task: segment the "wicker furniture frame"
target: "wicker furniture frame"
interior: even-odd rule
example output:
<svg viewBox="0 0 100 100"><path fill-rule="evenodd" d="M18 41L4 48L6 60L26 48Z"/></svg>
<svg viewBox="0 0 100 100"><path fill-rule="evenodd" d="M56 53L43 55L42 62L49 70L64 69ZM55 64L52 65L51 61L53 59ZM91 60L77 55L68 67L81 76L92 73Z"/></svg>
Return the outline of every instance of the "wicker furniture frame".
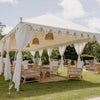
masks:
<svg viewBox="0 0 100 100"><path fill-rule="evenodd" d="M25 81L28 79L33 79L40 80L40 73L37 71L33 70L29 68L27 69L23 69L23 65L21 68L22 68L21 71L21 78L23 78L23 83L28 82L32 82L34 80L30 81Z"/></svg>
<svg viewBox="0 0 100 100"><path fill-rule="evenodd" d="M83 78L82 72L82 68L72 67L68 67L68 74L67 72L68 76L68 79L71 79L71 76L80 76L80 80L84 79Z"/></svg>

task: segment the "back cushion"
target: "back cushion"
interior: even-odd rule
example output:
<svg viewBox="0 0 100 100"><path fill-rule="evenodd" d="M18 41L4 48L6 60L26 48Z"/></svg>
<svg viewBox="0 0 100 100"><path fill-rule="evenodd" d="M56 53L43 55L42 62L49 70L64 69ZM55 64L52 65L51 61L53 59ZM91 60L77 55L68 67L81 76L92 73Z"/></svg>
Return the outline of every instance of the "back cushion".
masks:
<svg viewBox="0 0 100 100"><path fill-rule="evenodd" d="M22 63L23 65L23 69L28 69L28 65L27 61L23 61Z"/></svg>
<svg viewBox="0 0 100 100"><path fill-rule="evenodd" d="M58 61L51 61L50 64L50 66L58 66Z"/></svg>

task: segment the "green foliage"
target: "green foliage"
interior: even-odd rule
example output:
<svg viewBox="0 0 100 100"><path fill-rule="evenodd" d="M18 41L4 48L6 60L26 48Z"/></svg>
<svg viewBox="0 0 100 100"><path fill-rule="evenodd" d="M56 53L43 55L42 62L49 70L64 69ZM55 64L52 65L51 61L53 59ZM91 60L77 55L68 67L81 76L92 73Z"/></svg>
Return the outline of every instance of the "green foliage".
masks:
<svg viewBox="0 0 100 100"><path fill-rule="evenodd" d="M5 59L6 55L6 51L3 52L3 56Z"/></svg>
<svg viewBox="0 0 100 100"><path fill-rule="evenodd" d="M48 56L47 50L43 50L42 56L42 60L48 60L49 57Z"/></svg>
<svg viewBox="0 0 100 100"><path fill-rule="evenodd" d="M23 50L22 55L23 60L27 59L28 60L32 60L33 57L32 56L30 52L26 52L24 51Z"/></svg>
<svg viewBox="0 0 100 100"><path fill-rule="evenodd" d="M100 45L96 42L93 46L93 48L94 56L98 59L100 59Z"/></svg>
<svg viewBox="0 0 100 100"><path fill-rule="evenodd" d="M16 54L15 53L17 52L14 51L10 51L9 55L10 57L10 59L16 59L16 56L15 58Z"/></svg>
<svg viewBox="0 0 100 100"><path fill-rule="evenodd" d="M97 44L97 42L95 41L93 42L88 42L85 47L83 51L83 54L94 55L94 48Z"/></svg>
<svg viewBox="0 0 100 100"><path fill-rule="evenodd" d="M87 43L83 52L83 54L87 54L93 56L98 59L100 59L100 45L95 41L93 42L91 42ZM88 56L87 55L87 57L88 57Z"/></svg>
<svg viewBox="0 0 100 100"><path fill-rule="evenodd" d="M68 59L77 60L77 54L75 50L74 45L70 45L72 46L67 46L64 54L65 59Z"/></svg>
<svg viewBox="0 0 100 100"><path fill-rule="evenodd" d="M40 58L39 51L36 51L35 54L35 64L37 65L39 62Z"/></svg>
<svg viewBox="0 0 100 100"><path fill-rule="evenodd" d="M60 59L60 56L58 48L56 48L52 50L51 58L54 59Z"/></svg>
<svg viewBox="0 0 100 100"><path fill-rule="evenodd" d="M39 58L40 57L39 52L40 51L36 51L35 54L35 58Z"/></svg>

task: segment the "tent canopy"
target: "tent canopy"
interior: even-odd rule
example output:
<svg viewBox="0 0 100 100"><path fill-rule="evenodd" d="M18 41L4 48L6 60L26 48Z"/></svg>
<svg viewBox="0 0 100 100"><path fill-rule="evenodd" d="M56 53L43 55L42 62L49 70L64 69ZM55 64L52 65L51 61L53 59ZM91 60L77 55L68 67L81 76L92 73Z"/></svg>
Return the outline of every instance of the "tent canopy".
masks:
<svg viewBox="0 0 100 100"><path fill-rule="evenodd" d="M95 31L81 25L76 24L70 21L61 19L61 18L48 14L41 16L29 19L23 21L26 22L40 25L44 25L45 26L58 28L63 29L68 29L66 30L70 29L68 30L78 31L85 32L89 32L94 33L92 32L96 33L100 33L96 31Z"/></svg>
<svg viewBox="0 0 100 100"><path fill-rule="evenodd" d="M61 19L51 15L45 15L43 16L42 16L23 21L21 20L19 24L8 33L0 42L0 50L1 54L0 61L1 59L0 68L0 75L3 71L3 50L7 50L6 63L5 77L7 80L11 78L9 72L10 74L10 64L8 67L9 61L10 63L9 55L9 51L11 50L15 50L17 49L18 51L16 59L16 63L13 77L13 81L15 84L15 88L19 91L20 80L21 72L21 64L22 52L23 50L28 51L32 51L41 50L50 48L59 47L60 52L61 58L61 71L63 68L63 56L65 49L66 45L75 44L78 46L77 51L77 55L78 53L80 58L80 54L82 51L82 47L83 49L85 45L82 44L90 41L94 41L97 40L100 44L100 33L96 31L94 31L80 25L78 25L68 21L65 21ZM81 47L79 46L81 45ZM80 42L80 45L79 44Z"/></svg>
<svg viewBox="0 0 100 100"><path fill-rule="evenodd" d="M27 30L29 30L33 29L32 35L33 34L34 34L32 40L30 40L28 46L22 50L29 51L34 51L36 50L56 47L63 45L69 45L74 43L83 42L95 41L97 38L98 42L100 37L100 32L95 31L80 25L73 23L69 21L64 20L52 15L44 15L42 16L41 16L33 18L26 20L24 20L17 25L16 26L16 27L11 30L11 31L0 41L4 43L4 49L6 49L5 41L10 35L11 39L11 49L9 50L15 50L17 49L16 42L17 41L19 41L15 39L15 35L19 29L20 28L20 24L24 25L22 26L26 25ZM53 40L47 39L45 38L47 33L52 33ZM39 44L36 44L38 45L32 43L35 37L36 38L39 40ZM25 28L21 28L20 31L21 29L22 38L25 31Z"/></svg>

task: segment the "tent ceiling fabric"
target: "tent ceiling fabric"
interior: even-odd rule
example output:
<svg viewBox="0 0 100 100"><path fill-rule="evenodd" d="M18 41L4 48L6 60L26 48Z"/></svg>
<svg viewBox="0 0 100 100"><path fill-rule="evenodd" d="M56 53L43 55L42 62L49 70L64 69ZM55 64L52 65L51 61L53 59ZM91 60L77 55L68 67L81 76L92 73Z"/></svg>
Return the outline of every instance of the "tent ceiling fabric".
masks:
<svg viewBox="0 0 100 100"><path fill-rule="evenodd" d="M33 34L34 34L33 38L29 44L30 44L30 47L27 47L22 50L32 51L36 51L36 50L56 47L64 45L69 45L74 43L83 42L88 42L92 40L96 41L94 40L98 39L97 40L100 44L100 32L95 31L91 30L90 29L77 24L75 24L71 22L61 19L52 15L44 15L42 16L26 20L24 20L17 25L16 26L15 28L14 28L1 40L4 44L4 49L6 49L5 46L5 42L6 40L10 35L11 39L11 50L16 50L17 46L16 47L16 42L17 40L15 38L16 31L18 31L21 23L22 24L23 24L29 27L30 25L32 29L33 27ZM54 36L52 37L55 39L51 40L45 40L45 34L47 34L48 33L53 33ZM39 44L35 45L35 43L33 46L32 41L34 38L38 38L39 40ZM22 34L23 37L23 33L19 33ZM28 30L29 32L29 29Z"/></svg>
<svg viewBox="0 0 100 100"><path fill-rule="evenodd" d="M70 45L76 42L77 43L78 42L82 42L87 41L85 42L92 41L88 38L86 39L82 37L80 38L75 37L77 36L70 37L69 35L63 36L61 35L63 34L60 34L54 35L54 40L45 40L45 33L43 33L39 32L38 34L37 32L37 36L39 40L40 44L38 45L33 45L31 40L30 45L29 49L28 47L23 50L28 51L32 51L36 50L34 51L41 49L53 48L56 47L61 46L67 44L65 45ZM35 37L34 35L33 40Z"/></svg>
<svg viewBox="0 0 100 100"><path fill-rule="evenodd" d="M66 20L61 19L55 16L48 14L41 16L29 19L25 20L24 21L24 22L33 23L39 25L49 26L57 28L67 29L72 30L80 31L83 32L81 31L86 32L93 32L91 33L95 32L96 34L96 31L94 31L88 28L74 23Z"/></svg>

